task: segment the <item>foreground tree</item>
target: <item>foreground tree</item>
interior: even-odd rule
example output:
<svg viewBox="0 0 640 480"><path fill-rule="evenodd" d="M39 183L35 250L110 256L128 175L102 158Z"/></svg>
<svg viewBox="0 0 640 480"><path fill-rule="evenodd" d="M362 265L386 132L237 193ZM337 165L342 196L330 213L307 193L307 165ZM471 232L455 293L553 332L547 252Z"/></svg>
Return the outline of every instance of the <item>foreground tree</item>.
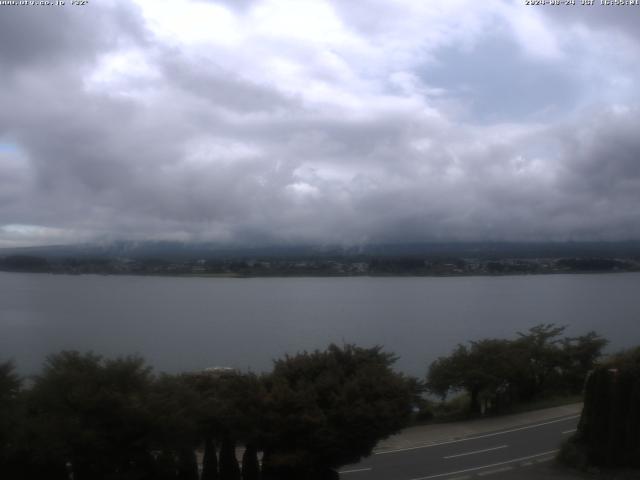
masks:
<svg viewBox="0 0 640 480"><path fill-rule="evenodd" d="M210 434L205 437L204 449L203 466L201 480L219 480L218 467L218 463L216 450L216 445Z"/></svg>
<svg viewBox="0 0 640 480"><path fill-rule="evenodd" d="M28 399L30 434L32 438L30 465L42 465L57 472L66 471L66 465L70 464L75 480L111 478L143 478L151 462L148 446L148 436L152 420L146 408L146 401L152 379L149 369L139 357L130 357L104 361L100 356L75 352L63 352L48 358L42 375L37 377ZM51 474L45 478L54 478Z"/></svg>
<svg viewBox="0 0 640 480"><path fill-rule="evenodd" d="M148 410L153 417L150 433L151 440L150 447L153 451L158 451L162 452L160 465L165 478L177 478L185 480L198 480L198 475L195 451L201 442L201 435L200 424L202 416L202 399L199 393L193 388L188 375L175 375L161 374L153 384L147 403Z"/></svg>
<svg viewBox="0 0 640 480"><path fill-rule="evenodd" d="M257 454L258 453L256 445L252 443L247 445L243 454L242 463L242 480L259 480L260 476L260 467Z"/></svg>
<svg viewBox="0 0 640 480"><path fill-rule="evenodd" d="M240 469L235 453L236 443L247 446L245 459L248 463L247 454L257 455L257 447L261 433L261 420L263 413L263 403L264 395L263 386L257 376L251 373L242 373L234 370L230 371L206 371L185 376L194 390L198 392L201 403L198 414L199 433L204 440L205 450L205 459L203 467L203 478L219 478L223 480L240 480ZM219 460L215 457L216 443L221 446Z"/></svg>
<svg viewBox="0 0 640 480"><path fill-rule="evenodd" d="M236 442L230 437L223 439L221 446L219 467L220 471L220 480L240 480L241 478L240 468L236 456Z"/></svg>
<svg viewBox="0 0 640 480"><path fill-rule="evenodd" d="M567 327L553 324L540 324L531 328L525 333L518 332L519 337L514 343L515 353L512 359L517 369L517 376L515 380L519 396L522 400L529 401L537 397L549 388L561 389L560 385L561 367L566 359L561 347L562 341L559 337Z"/></svg>
<svg viewBox="0 0 640 480"><path fill-rule="evenodd" d="M18 397L20 392L21 380L15 372L14 364L11 362L0 363L0 476L18 473L14 471L14 460L16 452L16 442L20 425L18 417L19 413Z"/></svg>
<svg viewBox="0 0 640 480"><path fill-rule="evenodd" d="M187 443L178 453L178 480L199 480L197 460L195 452L192 446Z"/></svg>
<svg viewBox="0 0 640 480"><path fill-rule="evenodd" d="M598 360L602 355L602 351L608 343L608 341L595 332L591 331L586 334L581 336L563 339L561 343L563 354L563 371L562 380L569 393L573 394L582 392L587 375L596 365Z"/></svg>
<svg viewBox="0 0 640 480"><path fill-rule="evenodd" d="M263 377L235 372L153 376L143 360L134 356L110 360L91 353L65 352L50 356L30 390L23 392L11 364L0 364L0 475L7 478L61 480L198 480L195 448L205 445L202 480L258 480L261 476L258 452L263 451L263 478L294 479L338 478L334 468L367 456L378 441L402 428L409 418L420 387L418 382L391 371L394 357L378 348L366 349L348 345L341 348L332 344L326 351L300 354L277 361L272 374ZM241 472L235 453L235 444L245 447ZM216 443L221 447L218 461ZM17 419L20 429L11 426Z"/></svg>
<svg viewBox="0 0 640 480"><path fill-rule="evenodd" d="M267 393L265 411L263 478L294 479L337 478L337 474L332 470L342 465L355 462L368 455L379 440L393 434L407 424L416 395L415 383L390 369L395 360L392 354L383 352L380 347L365 349L350 345L342 347L331 345L327 350L288 356L275 362L273 373L265 381Z"/></svg>
<svg viewBox="0 0 640 480"><path fill-rule="evenodd" d="M529 401L546 394L574 394L580 392L587 374L595 365L607 341L594 332L574 338L559 338L566 328L550 324L541 324L531 328L525 333L519 333L515 340L491 339L472 341L468 345L458 345L449 356L441 357L431 364L427 376L427 387L430 392L445 398L450 392L463 391L469 395L469 412L476 415L489 408L497 410L521 401Z"/></svg>
<svg viewBox="0 0 640 480"><path fill-rule="evenodd" d="M510 384L509 380L513 375L511 359L513 351L512 345L506 340L488 339L475 342L470 342L470 346L459 345L449 357L441 357L431 364L427 377L427 387L431 392L444 398L452 391L465 391L469 396L469 409L472 414L476 414L487 408L489 404L496 404L506 395L510 394Z"/></svg>
<svg viewBox="0 0 640 480"><path fill-rule="evenodd" d="M640 467L640 347L633 349L615 356L591 373L586 383L584 407L576 435L570 440L572 447L582 452L586 457L586 464L607 467ZM566 446L562 451L566 454Z"/></svg>

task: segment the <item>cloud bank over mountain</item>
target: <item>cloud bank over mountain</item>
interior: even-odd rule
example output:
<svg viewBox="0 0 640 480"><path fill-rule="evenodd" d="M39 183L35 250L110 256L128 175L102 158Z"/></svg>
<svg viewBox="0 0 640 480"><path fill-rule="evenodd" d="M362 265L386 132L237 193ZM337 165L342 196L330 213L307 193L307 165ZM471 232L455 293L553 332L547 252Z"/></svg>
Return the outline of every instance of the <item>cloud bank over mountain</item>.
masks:
<svg viewBox="0 0 640 480"><path fill-rule="evenodd" d="M120 239L154 239L248 243L331 243L346 244L448 240L623 240L640 238L640 106L638 88L640 77L640 7L532 7L506 0L440 2L363 0L221 0L215 1L119 0L82 7L0 6L0 219L0 247Z"/></svg>

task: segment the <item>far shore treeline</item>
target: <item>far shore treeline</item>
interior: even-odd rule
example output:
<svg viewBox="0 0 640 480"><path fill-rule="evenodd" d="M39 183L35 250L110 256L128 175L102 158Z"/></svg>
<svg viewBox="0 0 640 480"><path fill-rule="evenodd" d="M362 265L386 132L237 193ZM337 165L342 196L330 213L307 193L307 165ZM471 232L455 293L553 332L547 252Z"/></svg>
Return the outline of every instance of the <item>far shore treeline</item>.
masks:
<svg viewBox="0 0 640 480"><path fill-rule="evenodd" d="M462 243L455 244L428 244L420 245L372 246L357 248L305 247L216 250L213 246L146 244L139 246L119 245L101 248L96 246L38 247L19 249L0 249L0 271L69 274L136 275L173 275L243 277L314 276L448 276L626 272L640 272L640 242L588 243Z"/></svg>
<svg viewBox="0 0 640 480"><path fill-rule="evenodd" d="M578 337L562 337L565 328L543 323L512 339L485 339L458 346L452 353L433 362L424 381L393 371L395 356L379 347L363 348L353 345L331 345L323 351L303 352L276 360L271 372L259 375L221 368L171 375L154 373L141 357L133 356L110 359L91 353L64 351L48 357L40 374L28 379L19 378L11 362L0 363L0 478L67 480L184 480L325 479L338 478L337 468L370 455L377 442L415 421L424 421L456 405L468 415L506 411L517 404L581 392L587 374L596 365L607 342L593 331ZM443 399L442 404L433 400L435 394ZM446 396L455 398L448 404L443 402Z"/></svg>

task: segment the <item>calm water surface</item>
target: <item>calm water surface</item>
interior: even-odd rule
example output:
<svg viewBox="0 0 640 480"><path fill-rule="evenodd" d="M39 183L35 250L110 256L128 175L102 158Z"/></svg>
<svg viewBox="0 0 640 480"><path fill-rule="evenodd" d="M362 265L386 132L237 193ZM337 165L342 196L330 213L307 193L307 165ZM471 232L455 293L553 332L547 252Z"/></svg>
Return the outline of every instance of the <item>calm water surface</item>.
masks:
<svg viewBox="0 0 640 480"><path fill-rule="evenodd" d="M614 349L640 344L640 274L565 275L438 278L271 278L231 279L104 276L77 276L0 273L0 360L13 357L22 373L36 373L46 355L64 349L92 350L109 356L139 352L158 370L174 372L220 365L260 371L270 369L271 361L287 352L324 347L330 342L353 342L363 346L381 345L401 356L396 367L410 374L423 375L430 360L449 352L457 343L485 337L509 337L542 321L568 325L567 334L581 334L593 329L609 338Z"/></svg>

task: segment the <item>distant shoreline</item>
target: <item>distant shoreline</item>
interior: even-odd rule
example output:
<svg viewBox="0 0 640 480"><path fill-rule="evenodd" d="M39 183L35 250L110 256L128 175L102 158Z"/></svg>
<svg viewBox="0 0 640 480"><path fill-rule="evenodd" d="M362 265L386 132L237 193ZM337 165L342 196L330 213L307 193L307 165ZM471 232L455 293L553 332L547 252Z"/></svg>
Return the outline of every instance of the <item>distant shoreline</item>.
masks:
<svg viewBox="0 0 640 480"><path fill-rule="evenodd" d="M116 273L82 272L30 271L8 270L0 269L0 273L37 274L59 276L90 276L131 277L180 278L199 278L232 279L273 278L456 278L501 277L553 276L558 275L594 275L611 274L640 273L640 270L588 271L561 271L526 273L518 272L496 273L468 273L434 274L413 274L391 273L387 274L381 273L355 274L324 274L320 273L316 274L303 273L297 274L264 274L212 273L208 274L190 273L142 273L128 272Z"/></svg>
<svg viewBox="0 0 640 480"><path fill-rule="evenodd" d="M0 271L35 273L117 275L176 276L220 278L313 277L449 277L521 275L631 272L640 270L640 255L626 256L550 256L540 257L496 255L460 256L414 255L334 255L330 256L310 255L298 255L285 257L249 256L226 258L207 256L178 258L169 256L147 257L116 257L112 256L84 257L65 257L22 255L11 255L0 258Z"/></svg>

